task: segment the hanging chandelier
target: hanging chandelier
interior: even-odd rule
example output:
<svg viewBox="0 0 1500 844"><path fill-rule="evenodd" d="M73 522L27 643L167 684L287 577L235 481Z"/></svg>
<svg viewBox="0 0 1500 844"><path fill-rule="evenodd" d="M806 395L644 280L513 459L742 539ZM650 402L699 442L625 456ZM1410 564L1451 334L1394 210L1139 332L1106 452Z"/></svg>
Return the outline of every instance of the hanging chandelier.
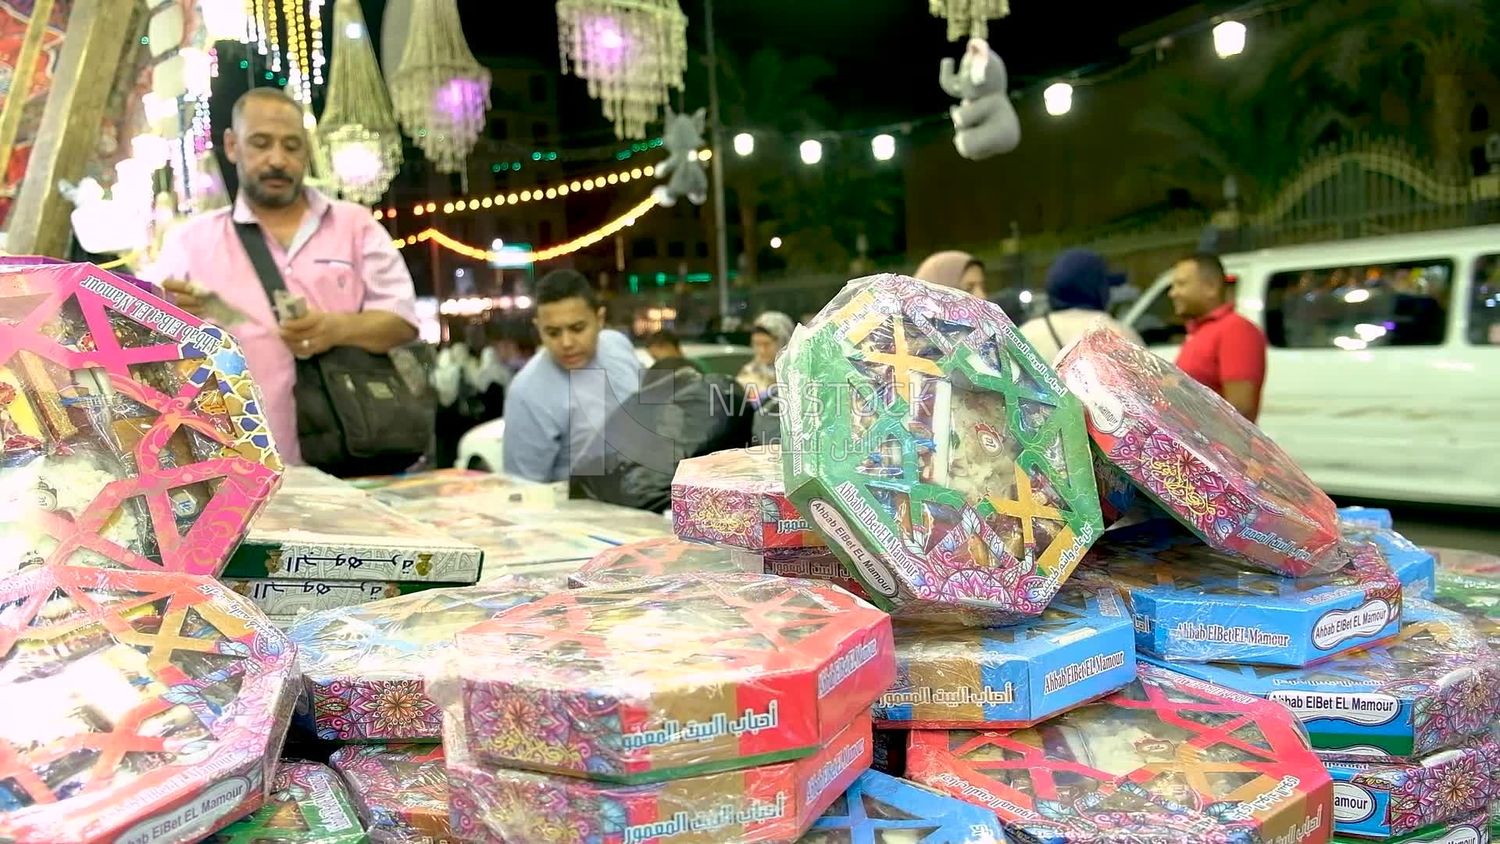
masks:
<svg viewBox="0 0 1500 844"><path fill-rule="evenodd" d="M390 77L390 90L396 116L405 131L441 173L463 173L466 159L484 127L490 100L491 73L477 62L465 41L455 0L414 0L399 69Z"/></svg>
<svg viewBox="0 0 1500 844"><path fill-rule="evenodd" d="M335 0L333 16L334 49L326 103L318 131L329 163L329 185L346 199L363 204L372 204L381 198L402 163L402 146L392 105L379 69L370 37L358 0Z"/></svg>
<svg viewBox="0 0 1500 844"><path fill-rule="evenodd" d="M619 139L645 137L647 125L661 119L662 108L667 104L671 88L681 90L687 61L686 36L687 20L676 0L558 0L559 47L564 69L587 81L589 94L599 100Z"/></svg>
<svg viewBox="0 0 1500 844"><path fill-rule="evenodd" d="M930 11L934 16L946 18L948 25L948 37L950 41L956 41L966 37L979 38L987 38L988 20L1007 17L1010 13L1009 0L929 0Z"/></svg>

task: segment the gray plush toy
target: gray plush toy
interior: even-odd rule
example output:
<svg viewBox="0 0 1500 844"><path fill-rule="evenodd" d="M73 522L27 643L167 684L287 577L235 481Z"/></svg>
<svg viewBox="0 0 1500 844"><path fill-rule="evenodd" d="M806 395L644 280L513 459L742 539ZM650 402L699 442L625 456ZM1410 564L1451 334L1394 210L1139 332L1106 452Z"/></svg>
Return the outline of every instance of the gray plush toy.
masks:
<svg viewBox="0 0 1500 844"><path fill-rule="evenodd" d="M671 207L681 197L685 197L695 205L702 205L707 198L708 182L697 153L703 144L705 110L701 108L691 115L674 113L668 106L663 133L663 145L669 153L668 158L656 168L655 175L660 179L668 179L666 184L657 186L654 193L661 205Z"/></svg>
<svg viewBox="0 0 1500 844"><path fill-rule="evenodd" d="M960 99L961 103L949 110L956 130L954 143L960 155L971 160L979 160L1015 149L1021 139L1017 114L1008 97L1006 66L984 39L974 38L968 41L965 52L956 72L953 58L942 59L939 84L950 95Z"/></svg>

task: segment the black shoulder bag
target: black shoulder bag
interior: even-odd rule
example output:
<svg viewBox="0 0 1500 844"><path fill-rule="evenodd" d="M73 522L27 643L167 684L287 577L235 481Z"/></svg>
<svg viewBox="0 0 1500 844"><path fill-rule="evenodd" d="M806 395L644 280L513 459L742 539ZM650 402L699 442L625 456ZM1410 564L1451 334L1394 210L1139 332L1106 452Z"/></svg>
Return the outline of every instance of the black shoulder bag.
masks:
<svg viewBox="0 0 1500 844"><path fill-rule="evenodd" d="M352 346L336 347L309 358L296 360L295 396L298 436L304 462L339 477L396 473L409 468L427 453L433 437L435 405L426 374L432 367L430 347L418 341L380 355ZM235 223L236 231L269 299L274 303L275 291L287 289L258 224Z"/></svg>

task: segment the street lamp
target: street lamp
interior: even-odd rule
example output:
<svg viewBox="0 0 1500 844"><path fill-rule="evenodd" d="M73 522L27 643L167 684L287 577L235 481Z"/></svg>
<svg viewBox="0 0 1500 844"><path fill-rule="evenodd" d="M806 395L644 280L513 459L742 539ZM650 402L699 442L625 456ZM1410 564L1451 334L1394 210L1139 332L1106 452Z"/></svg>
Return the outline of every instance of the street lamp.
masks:
<svg viewBox="0 0 1500 844"><path fill-rule="evenodd" d="M879 161L887 161L893 159L895 152L895 140L893 135L883 133L873 137L871 141L871 147L874 158Z"/></svg>
<svg viewBox="0 0 1500 844"><path fill-rule="evenodd" d="M502 250L505 244L502 238L497 238L492 240L491 249L492 252L498 252Z"/></svg>
<svg viewBox="0 0 1500 844"><path fill-rule="evenodd" d="M769 244L772 249L779 249L783 244L783 239L779 236L774 236L770 239Z"/></svg>
<svg viewBox="0 0 1500 844"><path fill-rule="evenodd" d="M754 152L755 144L755 140L753 135L747 132L742 132L735 135L733 139L733 147L738 156L745 157L750 155Z"/></svg>
<svg viewBox="0 0 1500 844"><path fill-rule="evenodd" d="M815 139L809 139L802 142L799 147L800 156L803 163L809 165L814 165L820 162L823 154L823 148L821 142Z"/></svg>
<svg viewBox="0 0 1500 844"><path fill-rule="evenodd" d="M1215 52L1223 60L1242 53L1246 45L1247 29L1244 23L1232 20L1226 20L1213 27L1212 34Z"/></svg>
<svg viewBox="0 0 1500 844"><path fill-rule="evenodd" d="M1071 110L1073 93L1073 86L1065 82L1057 82L1047 87L1043 93L1045 108L1050 116L1061 116L1066 114Z"/></svg>

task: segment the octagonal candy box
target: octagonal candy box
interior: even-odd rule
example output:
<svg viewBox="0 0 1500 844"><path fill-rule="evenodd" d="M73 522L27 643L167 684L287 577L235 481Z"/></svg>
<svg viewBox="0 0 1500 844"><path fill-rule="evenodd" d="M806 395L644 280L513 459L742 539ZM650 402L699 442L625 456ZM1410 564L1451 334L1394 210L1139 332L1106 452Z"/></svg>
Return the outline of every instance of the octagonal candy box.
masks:
<svg viewBox="0 0 1500 844"><path fill-rule="evenodd" d="M1144 841L1184 844L1248 844L1252 842L1323 842L1332 833L1331 780L1294 718L1283 708L1244 694L1144 665L1137 680L1118 693L1028 729L1009 732L913 732L909 750L908 775L919 782L996 811L1009 837L1042 844Z"/></svg>
<svg viewBox="0 0 1500 844"><path fill-rule="evenodd" d="M1500 799L1500 744L1493 736L1484 736L1472 742L1408 762L1330 762L1327 766L1334 780L1334 811L1337 831L1374 837L1401 836L1434 824L1457 821L1487 809L1493 799Z"/></svg>
<svg viewBox="0 0 1500 844"><path fill-rule="evenodd" d="M894 678L890 621L886 614L832 586L756 574L676 576L554 594L507 611L459 634L450 670L467 726L469 749L481 763L620 782L646 782L757 765L809 755L868 708Z"/></svg>
<svg viewBox="0 0 1500 844"><path fill-rule="evenodd" d="M120 278L91 265L56 265L0 268L0 536L0 575L45 562L216 575L276 486L282 468L239 346L229 335Z"/></svg>
<svg viewBox="0 0 1500 844"><path fill-rule="evenodd" d="M674 531L682 538L752 550L817 547L826 544L786 497L779 445L725 450L680 462L672 483L672 513Z"/></svg>
<svg viewBox="0 0 1500 844"><path fill-rule="evenodd" d="M199 576L52 565L0 580L0 696L15 705L0 725L0 840L44 844L108 841L192 842L259 807L265 798L296 695L295 654L285 637L245 600L209 578Z"/></svg>
<svg viewBox="0 0 1500 844"><path fill-rule="evenodd" d="M1340 547L1339 523L1333 502L1313 484L1289 456L1227 402L1169 363L1108 330L1096 329L1084 334L1058 361L1057 372L1088 409L1089 433L1100 452L1162 507L1216 549L1240 555L1264 569L1289 577L1334 571L1348 562Z"/></svg>
<svg viewBox="0 0 1500 844"><path fill-rule="evenodd" d="M984 626L1015 623L1039 615L1103 526L1081 406L996 306L958 291L895 275L880 275L851 281L808 327L799 328L777 362L785 387L783 462L788 497L819 531L876 603L900 616Z"/></svg>
<svg viewBox="0 0 1500 844"><path fill-rule="evenodd" d="M345 785L335 773L324 765L309 762L283 761L277 766L272 792L266 805L252 815L233 824L206 839L205 844L366 844L368 838L353 806Z"/></svg>
<svg viewBox="0 0 1500 844"><path fill-rule="evenodd" d="M1005 839L994 813L911 782L871 770L860 776L796 844L1004 844Z"/></svg>
<svg viewBox="0 0 1500 844"><path fill-rule="evenodd" d="M298 717L322 739L340 741L438 740L441 736L441 710L426 693L425 677L459 631L512 607L542 597L543 591L504 584L431 590L352 607L327 610L302 616L288 628L288 636L298 647L304 694Z"/></svg>
<svg viewBox="0 0 1500 844"><path fill-rule="evenodd" d="M452 834L449 813L449 791L443 747L439 745L392 744L388 745L346 746L334 752L328 761L347 783L360 818L366 826L371 844L459 844L460 839Z"/></svg>
<svg viewBox="0 0 1500 844"><path fill-rule="evenodd" d="M630 543L604 550L582 565L567 579L571 588L624 584L663 575L736 573L757 570L748 569L727 550L674 538L659 538Z"/></svg>

